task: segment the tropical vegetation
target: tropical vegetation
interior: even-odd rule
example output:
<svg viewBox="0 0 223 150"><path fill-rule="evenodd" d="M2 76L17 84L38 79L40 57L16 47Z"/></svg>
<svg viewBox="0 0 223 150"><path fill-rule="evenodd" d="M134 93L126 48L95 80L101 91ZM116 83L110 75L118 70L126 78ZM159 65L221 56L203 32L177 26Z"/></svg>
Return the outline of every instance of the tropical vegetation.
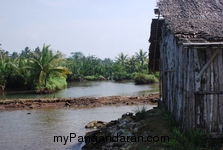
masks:
<svg viewBox="0 0 223 150"><path fill-rule="evenodd" d="M46 45L44 44L41 50L38 46L33 52L27 47L19 54L15 52L11 55L3 50L0 51L0 56L1 60L0 67L0 85L2 89L6 87L34 89L38 93L47 93L59 89L66 87L67 84L66 79L67 75L71 73L66 66L66 60L59 51L54 52L50 49L50 45Z"/></svg>
<svg viewBox="0 0 223 150"><path fill-rule="evenodd" d="M148 74L148 65L147 52L145 52L141 49L132 56L122 53L122 52L115 57L115 61L109 58L101 59L93 55L86 56L81 52L72 52L70 58L65 58L60 51L54 51L50 49L50 45L46 45L44 44L42 48L37 47L33 51L28 47L21 51L21 53L13 52L12 54L0 48L0 90L4 90L6 88L18 88L31 89L38 93L48 93L60 89L67 87L67 81L83 81L88 80L92 81L107 80L112 80L119 81L129 79L134 79L136 84L145 84L157 82L157 78L160 74Z"/></svg>

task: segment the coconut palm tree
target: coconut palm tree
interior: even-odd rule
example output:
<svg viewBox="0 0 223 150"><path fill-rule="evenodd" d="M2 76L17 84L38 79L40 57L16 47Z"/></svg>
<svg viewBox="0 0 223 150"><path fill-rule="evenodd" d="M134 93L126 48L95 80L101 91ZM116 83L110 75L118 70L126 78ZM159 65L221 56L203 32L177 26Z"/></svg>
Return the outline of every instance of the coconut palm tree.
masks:
<svg viewBox="0 0 223 150"><path fill-rule="evenodd" d="M124 64L128 61L127 60L128 55L124 55L122 51L119 55L118 53L118 57L115 57L118 62L119 62L123 65L126 65Z"/></svg>
<svg viewBox="0 0 223 150"><path fill-rule="evenodd" d="M143 49L140 49L138 53L137 52L135 53L136 59L137 60L139 61L141 65L140 64L141 68L142 69L146 61L147 57L147 52L144 52Z"/></svg>
<svg viewBox="0 0 223 150"><path fill-rule="evenodd" d="M12 58L9 64L10 64L11 70L11 74L9 76L9 82L10 86L17 87L26 87L31 88L33 84L34 78L33 70L30 70L31 66L30 59L28 58L23 57L19 57L14 59Z"/></svg>
<svg viewBox="0 0 223 150"><path fill-rule="evenodd" d="M128 60L127 65L129 72L129 73L133 73L137 71L136 68L136 60L135 56L131 56Z"/></svg>
<svg viewBox="0 0 223 150"><path fill-rule="evenodd" d="M7 82L7 81L6 79L9 73L9 53L8 51L4 51L0 46L0 90L4 90L5 86Z"/></svg>
<svg viewBox="0 0 223 150"><path fill-rule="evenodd" d="M28 69L31 69L35 72L33 72L35 75L35 82L37 86L42 88L46 88L47 84L47 82L50 76L53 77L59 77L61 76L66 77L66 75L71 73L68 69L68 68L61 66L64 64L64 60L66 60L62 58L62 54L58 51L54 54L52 50L49 49L50 45L46 45L44 44L42 49L43 50L38 53L32 53L32 57L31 57L30 61L32 64L30 68Z"/></svg>
<svg viewBox="0 0 223 150"><path fill-rule="evenodd" d="M8 61L5 59L4 58L0 53L0 90L3 90L3 92L6 84L7 69Z"/></svg>

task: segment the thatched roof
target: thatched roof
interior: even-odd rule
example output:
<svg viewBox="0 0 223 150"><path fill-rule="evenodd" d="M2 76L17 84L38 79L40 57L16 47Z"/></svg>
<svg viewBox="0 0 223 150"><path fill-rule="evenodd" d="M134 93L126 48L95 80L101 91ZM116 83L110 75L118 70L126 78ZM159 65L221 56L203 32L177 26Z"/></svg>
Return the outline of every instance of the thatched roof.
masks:
<svg viewBox="0 0 223 150"><path fill-rule="evenodd" d="M159 0L157 3L159 9L161 14L165 19L165 23L166 23L168 28L175 34L180 37L201 38L205 39L209 41L222 41L223 39L223 0Z"/></svg>

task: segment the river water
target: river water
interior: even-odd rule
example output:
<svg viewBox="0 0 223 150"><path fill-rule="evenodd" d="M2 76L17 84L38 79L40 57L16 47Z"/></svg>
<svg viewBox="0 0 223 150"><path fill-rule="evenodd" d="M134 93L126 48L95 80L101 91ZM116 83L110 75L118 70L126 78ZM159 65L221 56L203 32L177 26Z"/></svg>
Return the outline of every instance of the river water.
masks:
<svg viewBox="0 0 223 150"><path fill-rule="evenodd" d="M44 94L42 95L34 94L33 91L6 91L2 93L0 93L0 99L11 98L41 98L52 97L50 98L57 97L65 98L72 97L81 97L88 96L93 97L110 96L114 95L125 96L138 96L147 95L151 93L156 93L160 90L158 84L144 85L135 85L134 82L128 81L120 82L108 81L92 82L94 81L90 82L71 82L69 83L67 88L56 92L51 94Z"/></svg>
<svg viewBox="0 0 223 150"><path fill-rule="evenodd" d="M6 111L0 112L0 149L5 150L52 150L56 149L61 150L65 149L72 150L77 150L81 148L81 144L76 138L69 141L64 146L65 142L64 141L54 142L54 136L70 136L70 133L74 133L78 136L84 136L84 132L91 131L84 128L84 126L89 122L93 120L97 120L106 121L114 120L120 118L122 114L128 111L133 111L137 109L137 106L120 106L122 107L104 107L85 109L58 109L36 110L26 110ZM150 109L154 106L148 105L146 109ZM138 106L139 108L143 106ZM29 115L26 113L31 113Z"/></svg>
<svg viewBox="0 0 223 150"><path fill-rule="evenodd" d="M54 140L54 136L70 136L70 133L74 133L78 136L84 136L85 132L91 131L84 128L87 123L93 120L97 120L106 121L114 120L120 118L123 113L130 111L133 111L143 106L121 106L117 107L113 106L111 107L85 108L79 109L68 108L60 109L52 109L28 110L0 111L0 149L5 150L39 150L52 150L56 149L61 150L65 149L70 150L76 150L80 149L82 143L77 141L77 138L72 139L65 144L64 140L58 142ZM27 97L56 96L65 97L72 97L93 96L100 97L98 96L121 95L145 95L150 93L154 93L158 91L157 85L149 85L137 86L130 82L124 83L119 83L103 81L104 82L96 82L74 83L70 84L68 88L66 89L50 95L43 95L39 96L29 93L27 95L20 91L16 93L10 94L10 92L6 92L2 98L14 98L18 97L22 98ZM147 109L150 109L154 106L146 105Z"/></svg>

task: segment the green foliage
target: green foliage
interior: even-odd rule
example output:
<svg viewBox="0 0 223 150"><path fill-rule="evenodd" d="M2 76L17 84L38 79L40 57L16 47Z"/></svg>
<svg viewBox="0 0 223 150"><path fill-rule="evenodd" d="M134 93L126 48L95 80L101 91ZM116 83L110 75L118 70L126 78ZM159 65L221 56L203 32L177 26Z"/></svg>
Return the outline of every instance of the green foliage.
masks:
<svg viewBox="0 0 223 150"><path fill-rule="evenodd" d="M134 80L136 84L148 84L158 82L158 80L155 76L150 74L137 73L135 74L134 75Z"/></svg>
<svg viewBox="0 0 223 150"><path fill-rule="evenodd" d="M180 150L178 149L187 150L199 150L203 148L206 148L207 144L206 146L208 134L200 130L190 130L186 133L182 132L179 128L174 127L173 130L173 136L171 137L169 142L165 143L164 144L164 145L173 150Z"/></svg>
<svg viewBox="0 0 223 150"><path fill-rule="evenodd" d="M126 73L125 79L128 80L133 79L133 73Z"/></svg>
<svg viewBox="0 0 223 150"><path fill-rule="evenodd" d="M133 73L137 72L140 73L145 72L149 72L147 71L148 63L147 56L147 52L144 52L141 48L138 53L135 53L135 56L128 57L128 55L125 55L122 53L119 54L117 58L116 56L116 61L112 68L113 70L113 79L117 81L123 80L126 79L133 79L134 77Z"/></svg>
<svg viewBox="0 0 223 150"><path fill-rule="evenodd" d="M120 64L125 65L126 64L128 55L125 55L121 52L122 53L118 54L118 57L116 57L117 62L122 63Z"/></svg>
<svg viewBox="0 0 223 150"><path fill-rule="evenodd" d="M113 65L113 61L111 59L107 58L106 58L103 60L100 59L94 56L90 55L86 57L80 52L74 52L72 57L67 59L67 66L72 72L72 74L68 76L68 80L80 80L84 79L91 80L104 80L106 77L106 79L111 78L112 71L111 70L111 66Z"/></svg>
<svg viewBox="0 0 223 150"><path fill-rule="evenodd" d="M135 72L140 73L146 74L148 72L147 67L148 64L147 53L140 49L138 53L130 57L122 53L118 54L118 55L114 61L109 58L105 58L104 60L98 58L92 55L86 56L81 52L72 52L70 58L63 58L62 53L58 51L54 52L54 51L50 49L50 45L46 45L44 44L42 48L37 47L33 51L28 47L21 51L21 53L14 52L10 54L6 51L0 49L0 87L9 87L34 89L37 92L47 90L52 90L57 89L57 86L52 85L51 83L54 83L51 78L55 78L66 77L69 81L76 80L80 80L78 81L87 80L96 81L100 80L111 79L118 81L129 79L133 79ZM152 77L145 76L145 79Z"/></svg>
<svg viewBox="0 0 223 150"><path fill-rule="evenodd" d="M115 63L114 64L112 68L112 72L113 72L112 76L113 80L118 81L120 81L126 79L127 73L125 69L125 65L124 67L121 63L117 62Z"/></svg>
<svg viewBox="0 0 223 150"><path fill-rule="evenodd" d="M4 90L5 86L7 82L7 80L6 80L8 75L10 74L9 71L10 67L9 69L9 61L8 52L4 52L6 51L0 49L0 90Z"/></svg>
<svg viewBox="0 0 223 150"><path fill-rule="evenodd" d="M47 83L46 88L53 91L55 90L59 90L67 87L67 85L66 78L62 76L60 77L56 77L52 78L52 77L49 78Z"/></svg>
<svg viewBox="0 0 223 150"><path fill-rule="evenodd" d="M35 91L38 93L50 93L56 90L58 90L66 88L67 86L66 78L62 76L57 76L59 77L49 77L47 83L47 85L46 86L38 85L38 83L35 87Z"/></svg>
<svg viewBox="0 0 223 150"><path fill-rule="evenodd" d="M102 76L107 79L114 79L112 80L119 81L129 79L133 79L133 73L136 72L143 72L147 73L147 64L148 66L147 52L145 52L141 49L136 55L129 57L121 52L116 58L115 56L115 61L114 63L112 59L106 58L103 60L91 55L87 56L83 55L83 53L79 52L72 52L72 57L68 58L67 61L67 67L72 71L72 75L68 75L68 80L78 80L80 81L84 79L85 80L102 80L98 78L98 76Z"/></svg>
<svg viewBox="0 0 223 150"><path fill-rule="evenodd" d="M159 79L160 75L160 72L157 72L153 75L158 79Z"/></svg>
<svg viewBox="0 0 223 150"><path fill-rule="evenodd" d="M138 53L135 53L136 57L136 59L139 63L140 62L139 70L141 71L146 68L144 68L145 64L146 60L147 62L147 52L144 52L141 48Z"/></svg>
<svg viewBox="0 0 223 150"><path fill-rule="evenodd" d="M96 78L99 80L106 80L106 78L101 75L100 75Z"/></svg>
<svg viewBox="0 0 223 150"><path fill-rule="evenodd" d="M0 91L3 90L4 90L6 84L6 80L4 76L2 74L0 77Z"/></svg>
<svg viewBox="0 0 223 150"><path fill-rule="evenodd" d="M65 59L62 58L62 54L59 52L58 51L54 54L52 50L49 49L50 45L43 45L42 51L38 51L38 49L35 50L37 50L35 54L34 52L30 61L32 65L30 69L34 70L34 83L35 83L37 88L36 92L39 92L39 88L43 88L47 90L53 90L57 89L57 85L48 84L48 81L52 81L50 82L55 84L57 83L53 80L54 78L56 79L62 77L66 77L67 74L70 74L70 72L68 69L68 68L62 66L65 60ZM50 80L49 79L49 77L53 78Z"/></svg>
<svg viewBox="0 0 223 150"><path fill-rule="evenodd" d="M90 81L94 81L107 80L101 75L97 76L85 76L84 79Z"/></svg>
<svg viewBox="0 0 223 150"><path fill-rule="evenodd" d="M121 81L125 79L126 79L126 74L127 76L126 72L122 71L124 72L117 72L119 71L115 72L114 71L112 79L116 81Z"/></svg>
<svg viewBox="0 0 223 150"><path fill-rule="evenodd" d="M62 83L60 84L64 84L64 78L66 83L66 75L71 73L64 65L65 63L65 58L62 58L62 54L58 51L55 53L49 49L50 45L43 45L43 48L41 49L38 47L33 51L27 47L22 51L20 55L14 51L11 56L6 52L2 50L0 52L0 79L0 86L4 86L5 83L7 87L20 88L32 88L37 92L41 90L51 90L60 89L61 86L56 82L57 78ZM59 79L63 77L63 80Z"/></svg>
<svg viewBox="0 0 223 150"><path fill-rule="evenodd" d="M94 76L85 76L84 79L87 80L92 81L96 81L96 77Z"/></svg>
<svg viewBox="0 0 223 150"><path fill-rule="evenodd" d="M189 131L185 132L181 129L176 126L180 126L179 125L170 114L166 114L165 116L165 120L167 120L170 127L171 125L172 129L172 134L171 134L169 142L163 143L164 147L165 145L167 149L176 150L180 149L185 150L195 150L208 149L212 149L214 146L214 149L219 149L219 146L220 144L215 145L208 143L208 140L209 134L201 130L194 130L190 129ZM218 148L216 148L217 146Z"/></svg>

